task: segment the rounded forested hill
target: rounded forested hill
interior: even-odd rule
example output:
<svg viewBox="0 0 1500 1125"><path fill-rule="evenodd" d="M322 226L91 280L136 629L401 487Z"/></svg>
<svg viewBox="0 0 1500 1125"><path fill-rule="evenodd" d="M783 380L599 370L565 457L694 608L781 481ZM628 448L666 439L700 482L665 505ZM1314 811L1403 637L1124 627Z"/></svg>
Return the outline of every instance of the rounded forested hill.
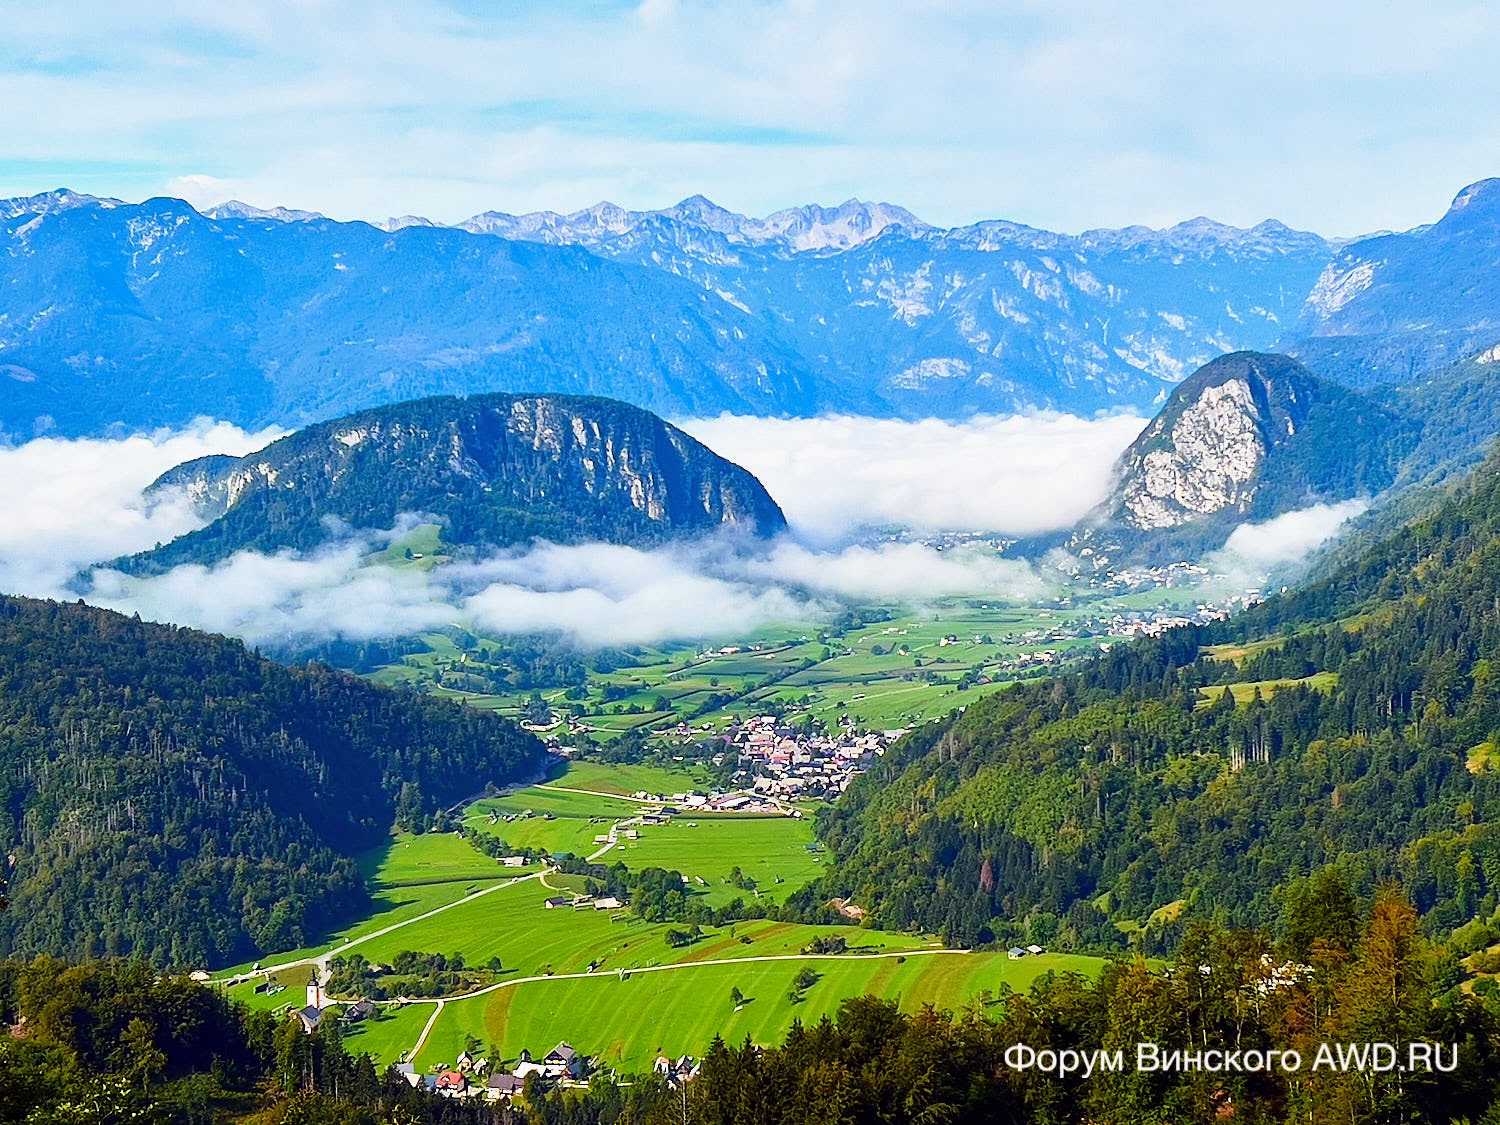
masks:
<svg viewBox="0 0 1500 1125"><path fill-rule="evenodd" d="M510 722L446 702L384 689L322 666L286 667L261 658L233 639L146 622L84 605L0 597L0 847L12 908L0 914L0 952L47 952L78 957L120 954L177 966L227 963L313 941L329 925L368 905L367 890L351 856L382 841L394 823L420 831L429 815L486 787L533 774L546 757L542 743Z"/></svg>
<svg viewBox="0 0 1500 1125"><path fill-rule="evenodd" d="M727 528L758 536L774 534L787 526L780 508L754 476L648 411L607 399L580 396L491 394L466 398L438 397L373 409L303 429L243 458L210 457L171 469L154 487L185 486L210 525L127 563L129 570L159 570L184 562L209 563L241 550L308 549L328 538L330 517L357 529L388 529L404 514L428 515L443 525L443 541L456 546L510 546L541 538L560 543L599 542L640 545Z"/></svg>

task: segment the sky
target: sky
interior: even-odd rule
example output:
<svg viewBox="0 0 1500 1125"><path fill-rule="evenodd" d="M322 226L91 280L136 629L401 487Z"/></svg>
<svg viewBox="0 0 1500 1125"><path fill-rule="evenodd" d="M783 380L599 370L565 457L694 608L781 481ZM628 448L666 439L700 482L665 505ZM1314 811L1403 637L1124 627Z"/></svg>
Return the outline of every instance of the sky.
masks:
<svg viewBox="0 0 1500 1125"><path fill-rule="evenodd" d="M81 0L66 5L8 4L0 47L0 103L6 106L0 197L65 188L134 200L167 193L204 207L228 198L311 209L345 220L417 213L447 223L481 211L575 210L605 199L636 209L664 207L697 192L747 214L853 197L896 203L941 226L1001 217L1064 232L1134 223L1162 226L1202 214L1242 226L1270 217L1335 237L1433 222L1463 185L1500 172L1500 7L1478 3L1264 2L1238 5L1154 0L864 0L496 2L489 0L246 0L233 4L148 0L128 5Z"/></svg>

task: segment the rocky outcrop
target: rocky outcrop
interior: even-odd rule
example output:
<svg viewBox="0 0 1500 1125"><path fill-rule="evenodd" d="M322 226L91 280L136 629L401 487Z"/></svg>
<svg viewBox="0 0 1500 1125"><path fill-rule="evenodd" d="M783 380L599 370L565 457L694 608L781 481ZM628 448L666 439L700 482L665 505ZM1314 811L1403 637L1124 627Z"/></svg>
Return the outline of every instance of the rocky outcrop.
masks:
<svg viewBox="0 0 1500 1125"><path fill-rule="evenodd" d="M1105 502L1076 529L1068 545L1102 562L1136 558L1189 557L1220 545L1240 522L1266 519L1313 504L1375 495L1392 483L1416 430L1397 414L1362 395L1319 378L1287 356L1241 352L1212 361L1185 381L1117 463L1114 486Z"/></svg>
<svg viewBox="0 0 1500 1125"><path fill-rule="evenodd" d="M417 514L439 522L450 546L505 546L542 538L557 542L645 543L726 529L763 537L784 529L786 520L756 477L647 411L610 400L570 396L497 394L466 398L435 398L371 410L307 428L243 458L204 458L175 468L158 480L152 489L184 488L209 526L125 563L128 569L155 570L185 562L212 562L240 549L310 549L329 538L331 521L356 529L389 529L401 515Z"/></svg>

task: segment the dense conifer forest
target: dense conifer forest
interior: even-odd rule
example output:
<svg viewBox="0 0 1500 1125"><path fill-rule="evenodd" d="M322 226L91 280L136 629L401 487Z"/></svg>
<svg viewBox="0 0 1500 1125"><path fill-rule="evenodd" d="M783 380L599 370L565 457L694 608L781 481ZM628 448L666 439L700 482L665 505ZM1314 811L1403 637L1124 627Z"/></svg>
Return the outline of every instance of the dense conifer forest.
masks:
<svg viewBox="0 0 1500 1125"><path fill-rule="evenodd" d="M351 855L379 843L394 825L421 830L437 809L539 768L546 752L537 740L511 723L443 701L382 689L323 666L284 667L261 658L235 640L131 619L91 607L0 597L0 846L14 909L0 915L0 949L76 956L126 955L175 966L221 964L303 944L330 923L368 905L367 891Z"/></svg>
<svg viewBox="0 0 1500 1125"><path fill-rule="evenodd" d="M820 831L838 858L834 872L803 900L810 907L835 894L854 898L882 927L928 927L964 944L1024 938L1087 947L1123 947L1131 934L1147 952L1168 953L1194 917L1244 925L1274 925L1299 879L1334 864L1366 895L1385 879L1400 878L1429 929L1440 931L1492 916L1500 902L1500 489L1500 461L1492 456L1454 500L1307 590L1274 599L1233 621L1115 648L1073 676L1016 686L910 736L819 818Z"/></svg>

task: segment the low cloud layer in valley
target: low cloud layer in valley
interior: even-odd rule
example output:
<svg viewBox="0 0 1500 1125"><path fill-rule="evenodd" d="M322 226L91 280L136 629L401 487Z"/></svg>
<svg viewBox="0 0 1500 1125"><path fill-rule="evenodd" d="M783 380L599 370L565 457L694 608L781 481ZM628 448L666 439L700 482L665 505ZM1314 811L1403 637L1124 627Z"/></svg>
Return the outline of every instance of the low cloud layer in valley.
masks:
<svg viewBox="0 0 1500 1125"><path fill-rule="evenodd" d="M181 462L212 453L242 454L264 446L279 433L250 434L229 425L206 423L187 431L134 436L121 440L85 439L72 440L42 439L0 450L0 592L55 597L79 568L146 549L200 526L184 497L175 495L148 502L141 493L158 475Z"/></svg>
<svg viewBox="0 0 1500 1125"><path fill-rule="evenodd" d="M919 541L855 541L853 530L872 525L991 530L1019 534L1068 525L1104 495L1111 461L1139 429L1139 418L981 418L964 424L836 418L796 421L722 418L686 424L697 436L762 476L793 522L793 533L751 553L718 538L646 550L599 544L564 546L544 544L441 565L430 572L369 564L368 555L410 528L359 533L308 556L239 554L213 567L181 566L161 576L137 578L95 567L192 529L198 522L181 494L146 499L142 491L162 470L209 452L245 453L275 437L207 423L187 432L121 440L39 441L0 452L0 591L87 600L122 611L222 632L275 648L406 634L463 622L492 633L558 633L584 645L623 645L706 636L737 636L775 621L824 619L852 600L877 598L914 604L955 593L1021 600L1045 596L1052 581L1028 564L1002 558L989 549L942 548ZM1261 567L1316 544L1352 511L1332 505L1238 532L1225 553L1225 565Z"/></svg>
<svg viewBox="0 0 1500 1125"><path fill-rule="evenodd" d="M800 535L821 541L834 539L862 526L895 525L925 529L974 529L1024 535L1072 525L1106 494L1114 461L1146 424L1133 414L1089 420L1062 413L979 418L959 423L930 419L912 422L843 416L785 420L726 416L677 423L711 448L754 472L778 501Z"/></svg>

